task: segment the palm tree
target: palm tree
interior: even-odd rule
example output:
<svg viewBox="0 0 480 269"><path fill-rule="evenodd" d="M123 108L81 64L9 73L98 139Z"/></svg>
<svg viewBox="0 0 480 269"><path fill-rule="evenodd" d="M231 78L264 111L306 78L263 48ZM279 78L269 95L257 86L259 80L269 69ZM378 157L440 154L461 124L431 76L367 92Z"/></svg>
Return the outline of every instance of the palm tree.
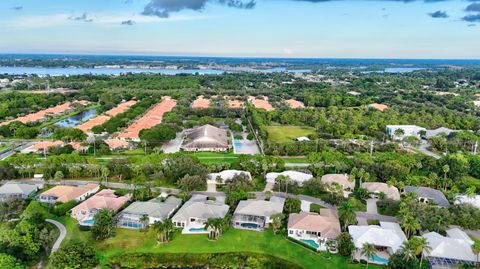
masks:
<svg viewBox="0 0 480 269"><path fill-rule="evenodd" d="M394 131L394 136L396 137L400 137L404 135L405 133L405 131L401 128L399 128Z"/></svg>
<svg viewBox="0 0 480 269"><path fill-rule="evenodd" d="M173 224L171 220L169 219L168 219L163 222L163 223L159 221L156 221L153 225L154 230L157 232L157 241L158 243L167 242L170 240L170 236L173 229Z"/></svg>
<svg viewBox="0 0 480 269"><path fill-rule="evenodd" d="M422 237L415 237L412 239L414 242L415 247L416 245L416 255L421 255L420 263L419 265L419 269L421 269L424 258L424 253L430 253L432 250L432 248L426 238Z"/></svg>
<svg viewBox="0 0 480 269"><path fill-rule="evenodd" d="M446 192L447 184L447 175L450 171L450 168L448 164L447 164L443 166L442 169L442 170L444 174L444 180L445 186L444 184L444 189Z"/></svg>
<svg viewBox="0 0 480 269"><path fill-rule="evenodd" d="M400 249L400 253L403 255L403 259L407 262L416 259L416 246L414 241L412 240L407 240L406 242L405 240Z"/></svg>
<svg viewBox="0 0 480 269"><path fill-rule="evenodd" d="M353 200L349 199L341 204L338 210L340 219L343 222L344 228L345 231L346 229L349 225L354 224L357 222L355 211L355 205Z"/></svg>
<svg viewBox="0 0 480 269"><path fill-rule="evenodd" d="M369 243L364 243L361 249L361 255L366 257L367 259L366 258L367 265L366 263L366 267L367 269L369 265L369 261L374 258L374 257L376 253L376 249L374 245Z"/></svg>
<svg viewBox="0 0 480 269"><path fill-rule="evenodd" d="M145 214L145 215L142 216L139 220L143 227L143 229L145 232L148 228L149 220L149 216Z"/></svg>
<svg viewBox="0 0 480 269"><path fill-rule="evenodd" d="M285 215L281 213L279 213L271 216L272 222L272 228L275 235L279 229L282 227L282 222L285 217Z"/></svg>
<svg viewBox="0 0 480 269"><path fill-rule="evenodd" d="M407 237L408 238L422 228L421 227L420 223L410 214L408 214L403 217L401 225L404 230L405 230Z"/></svg>
<svg viewBox="0 0 480 269"><path fill-rule="evenodd" d="M209 234L209 238L214 240L218 239L221 234L222 231L224 226L224 220L221 218L210 218L206 221L205 225L205 229L209 229L209 227L212 231Z"/></svg>

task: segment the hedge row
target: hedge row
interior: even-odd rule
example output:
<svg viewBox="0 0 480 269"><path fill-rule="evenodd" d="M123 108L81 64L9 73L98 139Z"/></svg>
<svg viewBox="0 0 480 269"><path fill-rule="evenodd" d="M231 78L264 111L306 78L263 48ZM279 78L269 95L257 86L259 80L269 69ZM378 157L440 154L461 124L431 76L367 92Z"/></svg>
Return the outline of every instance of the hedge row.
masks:
<svg viewBox="0 0 480 269"><path fill-rule="evenodd" d="M289 261L268 255L253 253L245 253L212 253L204 254L182 253L133 253L126 255L124 253L113 256L108 260L107 265L112 268L137 268L141 269L154 268L170 268L193 267L224 268L244 268L267 269L287 268L292 269L301 269L302 267Z"/></svg>

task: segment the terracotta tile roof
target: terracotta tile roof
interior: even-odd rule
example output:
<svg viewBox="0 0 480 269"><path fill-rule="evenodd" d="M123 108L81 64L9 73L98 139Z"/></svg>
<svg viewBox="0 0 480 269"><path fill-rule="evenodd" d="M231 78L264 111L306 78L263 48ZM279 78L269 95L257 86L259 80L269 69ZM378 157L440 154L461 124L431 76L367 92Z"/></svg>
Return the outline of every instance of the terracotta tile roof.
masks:
<svg viewBox="0 0 480 269"><path fill-rule="evenodd" d="M210 101L209 99L205 99L203 95L199 95L196 100L192 103L191 107L194 109L201 109L208 108L210 105Z"/></svg>
<svg viewBox="0 0 480 269"><path fill-rule="evenodd" d="M305 108L305 106L303 102L298 101L294 99L290 99L285 101L290 108L294 109Z"/></svg>
<svg viewBox="0 0 480 269"><path fill-rule="evenodd" d="M67 112L69 110L74 108L71 102L67 102L62 104L33 113L22 116L17 118L13 120L7 121L0 123L0 126L4 125L8 125L10 123L14 121L18 121L23 123L25 124L33 122L37 122L46 119L47 116L57 116L60 114ZM90 102L85 100L80 100L75 102L85 106L86 105L90 104Z"/></svg>
<svg viewBox="0 0 480 269"><path fill-rule="evenodd" d="M49 195L58 197L56 201L65 203L66 202L71 201L99 187L99 185L95 184L87 184L83 186L72 186L62 185L56 186L42 193L42 195Z"/></svg>
<svg viewBox="0 0 480 269"><path fill-rule="evenodd" d="M151 109L144 115L128 127L121 133L118 136L118 138L125 139L139 139L139 134L141 130L145 129L149 129L161 123L164 114L172 110L176 105L177 101L168 96L164 96L162 101Z"/></svg>
<svg viewBox="0 0 480 269"><path fill-rule="evenodd" d="M342 186L344 190L345 189L352 189L353 191L354 185L356 183L349 181L349 180L347 175L343 174L327 174L322 176L321 181L323 183L329 185L333 183L336 183Z"/></svg>
<svg viewBox="0 0 480 269"><path fill-rule="evenodd" d="M231 108L235 109L236 108L242 108L244 107L244 103L238 100L228 100L228 107Z"/></svg>
<svg viewBox="0 0 480 269"><path fill-rule="evenodd" d="M375 103L374 104L370 104L369 107L370 107L383 112L385 110L389 108L387 105Z"/></svg>
<svg viewBox="0 0 480 269"><path fill-rule="evenodd" d="M288 229L295 229L300 230L321 232L322 237L327 238L336 238L341 232L340 224L337 211L334 209L324 209L320 209L320 214L303 212L290 214L288 222Z"/></svg>
<svg viewBox="0 0 480 269"><path fill-rule="evenodd" d="M76 126L77 129L79 129L85 133L90 133L92 128L96 126L100 125L106 122L110 119L110 117L105 115L101 115L96 117L95 117L81 124Z"/></svg>
<svg viewBox="0 0 480 269"><path fill-rule="evenodd" d="M79 129L85 133L90 133L92 128L96 126L101 125L109 120L110 118L122 113L126 111L132 106L138 102L134 100L131 100L120 104L116 107L111 109L104 113L104 115L100 115L89 120L75 127Z"/></svg>
<svg viewBox="0 0 480 269"><path fill-rule="evenodd" d="M366 189L370 192L379 193L384 193L386 197L386 198L394 200L400 200L400 194L397 188L393 186L389 186L388 184L380 182L363 182L362 187Z"/></svg>
<svg viewBox="0 0 480 269"><path fill-rule="evenodd" d="M104 189L83 202L72 209L72 212L77 212L81 210L87 210L100 209L107 208L115 212L119 210L119 209L130 199L126 196L117 197L114 190L108 189Z"/></svg>
<svg viewBox="0 0 480 269"><path fill-rule="evenodd" d="M137 103L137 101L133 100L129 100L129 101L119 104L118 106L109 110L105 112L105 114L111 117L113 117L126 111L131 107Z"/></svg>
<svg viewBox="0 0 480 269"><path fill-rule="evenodd" d="M125 148L129 146L129 143L126 141L118 139L108 139L104 141L109 147L110 149L114 149Z"/></svg>
<svg viewBox="0 0 480 269"><path fill-rule="evenodd" d="M35 151L39 151L45 149L43 148L47 149L51 147L63 146L65 144L61 141L43 141L35 144L28 148L30 150Z"/></svg>
<svg viewBox="0 0 480 269"><path fill-rule="evenodd" d="M274 110L273 106L268 102L268 97L264 97L261 99L257 98L253 96L251 96L250 95L249 100L256 108L266 109L264 110L270 111Z"/></svg>

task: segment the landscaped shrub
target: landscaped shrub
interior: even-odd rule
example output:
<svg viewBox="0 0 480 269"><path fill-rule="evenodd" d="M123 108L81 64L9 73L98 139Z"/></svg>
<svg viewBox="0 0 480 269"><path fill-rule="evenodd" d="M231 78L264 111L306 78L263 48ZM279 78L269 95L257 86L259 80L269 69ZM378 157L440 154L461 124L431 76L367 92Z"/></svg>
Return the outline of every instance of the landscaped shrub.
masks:
<svg viewBox="0 0 480 269"><path fill-rule="evenodd" d="M385 200L381 200L377 201L377 205L378 213L382 215L392 216L396 216L396 215L400 208L399 209L400 202L386 199Z"/></svg>
<svg viewBox="0 0 480 269"><path fill-rule="evenodd" d="M115 255L108 260L107 265L112 268L137 268L141 269L145 268L167 268L190 267L203 267L226 268L244 268L267 269L285 268L294 269L300 269L301 267L289 261L284 260L274 256L254 253L218 253L204 254L182 253L130 253L126 256L124 253Z"/></svg>
<svg viewBox="0 0 480 269"><path fill-rule="evenodd" d="M70 201L65 203L57 204L53 208L51 212L56 215L59 216L63 216L67 214L70 210L78 204L79 203L74 200Z"/></svg>

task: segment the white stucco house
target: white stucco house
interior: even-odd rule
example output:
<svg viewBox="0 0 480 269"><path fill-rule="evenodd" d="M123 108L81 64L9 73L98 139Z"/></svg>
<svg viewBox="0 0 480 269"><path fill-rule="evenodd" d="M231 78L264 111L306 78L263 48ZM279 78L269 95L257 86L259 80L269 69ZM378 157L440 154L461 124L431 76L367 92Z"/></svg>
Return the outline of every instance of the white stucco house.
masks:
<svg viewBox="0 0 480 269"><path fill-rule="evenodd" d="M405 137L412 136L416 137L420 139L421 138L420 133L422 131L427 131L427 129L416 125L387 125L386 128L386 134L390 136L393 139L397 140L401 140L405 138ZM396 132L399 129L403 130L403 134L401 135L397 135Z"/></svg>

